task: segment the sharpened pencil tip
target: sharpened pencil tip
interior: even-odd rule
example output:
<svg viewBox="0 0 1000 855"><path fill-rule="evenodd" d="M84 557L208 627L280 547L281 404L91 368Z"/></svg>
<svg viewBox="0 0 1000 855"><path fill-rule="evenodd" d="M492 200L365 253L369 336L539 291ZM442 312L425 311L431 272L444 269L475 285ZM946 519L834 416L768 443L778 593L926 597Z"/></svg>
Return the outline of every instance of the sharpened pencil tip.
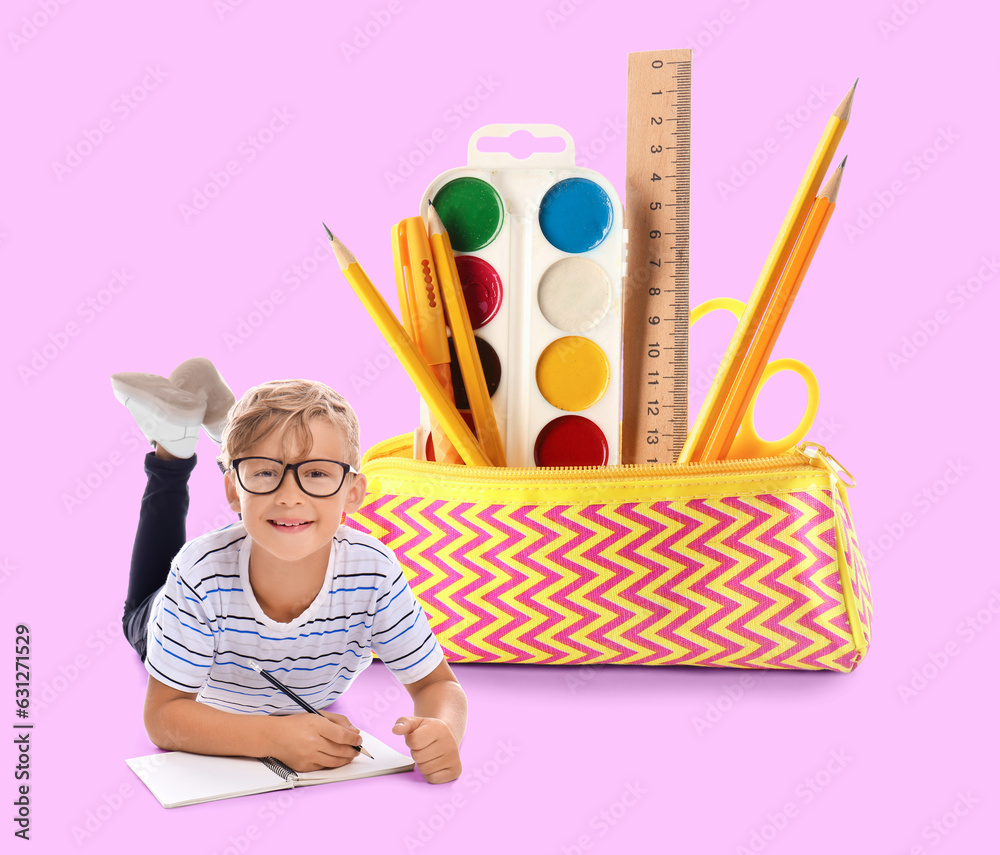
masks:
<svg viewBox="0 0 1000 855"><path fill-rule="evenodd" d="M444 224L436 210L432 204L428 202L428 230L430 236L443 234L445 231Z"/></svg>
<svg viewBox="0 0 1000 855"><path fill-rule="evenodd" d="M342 270L348 268L352 263L356 263L357 260L347 247L336 237L324 223L324 227L326 230L336 259Z"/></svg>
<svg viewBox="0 0 1000 855"><path fill-rule="evenodd" d="M845 122L849 121L857 83L860 78L858 79L835 110L832 115L839 118Z"/></svg>
<svg viewBox="0 0 1000 855"><path fill-rule="evenodd" d="M830 178L817 194L817 198L826 197L831 204L835 204L837 200L844 172L843 167L846 162L846 155L844 160L833 172Z"/></svg>

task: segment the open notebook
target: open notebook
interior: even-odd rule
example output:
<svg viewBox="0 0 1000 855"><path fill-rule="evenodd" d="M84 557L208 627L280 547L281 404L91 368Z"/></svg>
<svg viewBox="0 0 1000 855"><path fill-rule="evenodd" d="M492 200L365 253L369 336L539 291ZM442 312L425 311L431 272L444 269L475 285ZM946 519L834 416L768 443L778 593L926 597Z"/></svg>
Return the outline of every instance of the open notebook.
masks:
<svg viewBox="0 0 1000 855"><path fill-rule="evenodd" d="M360 754L345 766L311 772L296 772L274 758L224 757L192 754L180 751L160 753L126 760L126 762L164 807L169 808L240 796L409 771L414 768L414 761L362 731L363 744L375 759Z"/></svg>

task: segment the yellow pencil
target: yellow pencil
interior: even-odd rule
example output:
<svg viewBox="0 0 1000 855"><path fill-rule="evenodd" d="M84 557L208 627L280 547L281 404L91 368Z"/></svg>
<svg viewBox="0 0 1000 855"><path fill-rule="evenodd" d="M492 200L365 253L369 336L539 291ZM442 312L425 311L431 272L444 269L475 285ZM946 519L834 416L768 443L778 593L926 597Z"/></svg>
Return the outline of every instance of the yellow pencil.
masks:
<svg viewBox="0 0 1000 855"><path fill-rule="evenodd" d="M760 326L736 375L732 392L726 402L723 413L711 432L701 460L707 462L728 457L740 425L763 375L774 346L834 210L846 161L846 156L821 190L810 209L774 294L763 315Z"/></svg>
<svg viewBox="0 0 1000 855"><path fill-rule="evenodd" d="M506 466L505 452L492 404L461 285L448 232L433 206L428 204L428 227L431 248L456 353L477 434L485 452L495 466Z"/></svg>
<svg viewBox="0 0 1000 855"><path fill-rule="evenodd" d="M412 341L354 256L332 233L324 223L335 256L346 278L415 385L419 393L468 465L488 467L492 464L455 407L448 399L426 362L420 355Z"/></svg>
<svg viewBox="0 0 1000 855"><path fill-rule="evenodd" d="M726 401L730 398L735 380L790 254L796 239L848 123L857 81L830 117L788 211L735 332L678 459L678 463L704 462L708 442L713 430L722 417Z"/></svg>

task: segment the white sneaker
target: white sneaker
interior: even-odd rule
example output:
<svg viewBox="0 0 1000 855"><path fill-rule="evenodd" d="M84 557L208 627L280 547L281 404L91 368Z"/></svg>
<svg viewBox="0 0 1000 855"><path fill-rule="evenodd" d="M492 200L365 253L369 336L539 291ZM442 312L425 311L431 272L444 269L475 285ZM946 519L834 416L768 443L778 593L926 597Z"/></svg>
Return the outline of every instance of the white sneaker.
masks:
<svg viewBox="0 0 1000 855"><path fill-rule="evenodd" d="M235 402L235 396L211 361L200 356L181 363L168 377L173 385L194 395L202 395L207 403L201 426L216 444L221 444L221 436L227 422L228 412Z"/></svg>
<svg viewBox="0 0 1000 855"><path fill-rule="evenodd" d="M199 429L205 416L206 400L204 393L186 391L160 375L132 372L112 374L111 381L115 395L130 411L143 434L152 444L159 445L172 455L181 458L189 458L195 453Z"/></svg>

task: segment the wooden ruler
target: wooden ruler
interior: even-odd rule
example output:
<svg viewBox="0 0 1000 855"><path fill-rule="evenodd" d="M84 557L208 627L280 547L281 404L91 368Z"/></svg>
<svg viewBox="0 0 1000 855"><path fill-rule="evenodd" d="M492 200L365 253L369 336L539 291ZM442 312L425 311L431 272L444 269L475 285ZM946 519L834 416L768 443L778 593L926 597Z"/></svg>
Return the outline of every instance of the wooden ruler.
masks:
<svg viewBox="0 0 1000 855"><path fill-rule="evenodd" d="M661 50L628 54L626 195L625 222L628 233L627 275L623 301L624 322L622 464L675 463L687 435L689 272L690 165L691 141L691 50Z"/></svg>

